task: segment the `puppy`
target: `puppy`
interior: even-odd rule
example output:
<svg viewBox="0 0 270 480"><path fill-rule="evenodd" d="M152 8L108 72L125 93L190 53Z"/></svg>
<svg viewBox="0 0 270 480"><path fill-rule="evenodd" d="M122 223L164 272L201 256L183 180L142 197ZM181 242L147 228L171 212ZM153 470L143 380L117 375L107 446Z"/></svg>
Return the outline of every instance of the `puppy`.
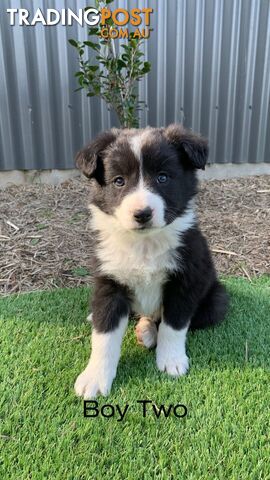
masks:
<svg viewBox="0 0 270 480"><path fill-rule="evenodd" d="M206 241L199 229L196 217L194 199L197 192L196 169L204 169L207 159L208 149L206 140L186 130L180 125L171 125L167 128L125 129L113 129L101 134L89 145L77 154L76 164L91 182L91 226L96 237L95 254L95 284L92 305L92 351L88 365L76 380L75 387L76 394L87 399L109 394L117 370L122 339L126 329L129 315L133 313L141 316L136 331L139 342L150 348L156 346L156 362L159 370L177 378L187 372L189 363L185 347L187 330L215 325L222 320L226 312L228 302L225 290L219 282Z"/></svg>

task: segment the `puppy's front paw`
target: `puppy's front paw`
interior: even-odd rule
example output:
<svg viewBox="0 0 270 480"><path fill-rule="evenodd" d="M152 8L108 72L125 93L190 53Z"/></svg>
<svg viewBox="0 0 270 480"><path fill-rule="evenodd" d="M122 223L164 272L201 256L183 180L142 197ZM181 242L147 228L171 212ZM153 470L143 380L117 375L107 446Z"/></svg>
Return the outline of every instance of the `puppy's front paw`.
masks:
<svg viewBox="0 0 270 480"><path fill-rule="evenodd" d="M162 321L159 328L158 335L158 339L156 353L156 360L159 371L166 371L169 375L176 376L184 375L187 371L189 366L189 361L185 351L186 334L188 329L188 325L181 329L177 330Z"/></svg>
<svg viewBox="0 0 270 480"><path fill-rule="evenodd" d="M99 394L104 396L108 395L111 389L112 383L115 377L116 371L114 371L108 367L106 368L99 368L95 365L91 365L91 361L84 371L78 376L74 386L76 395L82 397L86 400L88 399L95 398Z"/></svg>
<svg viewBox="0 0 270 480"><path fill-rule="evenodd" d="M156 362L159 370L166 372L170 375L175 376L179 376L183 375L188 371L189 365L189 359L185 353L177 354L174 350L174 352L167 351L163 351L157 348Z"/></svg>

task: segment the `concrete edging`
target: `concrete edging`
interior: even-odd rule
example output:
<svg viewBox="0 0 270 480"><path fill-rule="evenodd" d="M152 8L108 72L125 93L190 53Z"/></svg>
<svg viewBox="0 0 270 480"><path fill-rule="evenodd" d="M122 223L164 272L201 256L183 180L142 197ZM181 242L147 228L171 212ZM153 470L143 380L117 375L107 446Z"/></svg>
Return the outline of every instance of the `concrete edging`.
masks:
<svg viewBox="0 0 270 480"><path fill-rule="evenodd" d="M29 184L46 184L57 185L67 180L81 177L80 176L80 172L76 169L59 170L54 169L50 170L35 170L23 171L19 170L5 171L0 171L0 188L4 188L12 184L18 185ZM252 176L266 175L270 175L270 164L263 163L255 164L246 163L244 164L229 164L219 165L221 164L208 165L205 171L199 171L199 180L219 180L233 178L240 178Z"/></svg>

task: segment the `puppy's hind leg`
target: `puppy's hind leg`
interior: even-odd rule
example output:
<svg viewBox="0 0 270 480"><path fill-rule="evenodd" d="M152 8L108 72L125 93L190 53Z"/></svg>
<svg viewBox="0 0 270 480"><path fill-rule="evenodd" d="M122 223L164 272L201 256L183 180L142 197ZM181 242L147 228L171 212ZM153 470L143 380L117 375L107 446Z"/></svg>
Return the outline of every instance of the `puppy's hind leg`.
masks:
<svg viewBox="0 0 270 480"><path fill-rule="evenodd" d="M93 313L90 313L86 318L86 322L92 323L93 319Z"/></svg>
<svg viewBox="0 0 270 480"><path fill-rule="evenodd" d="M89 312L86 318L86 322L91 324L92 322L93 324L93 314L91 310L92 310L92 306L93 305L89 304Z"/></svg>
<svg viewBox="0 0 270 480"><path fill-rule="evenodd" d="M227 312L229 303L229 297L223 285L217 280L216 280L205 297L201 302L198 307L194 315L191 320L191 324L190 326L191 330L202 329L213 326L220 323L224 318Z"/></svg>
<svg viewBox="0 0 270 480"><path fill-rule="evenodd" d="M150 349L155 347L157 343L157 326L154 320L149 317L144 316L142 317L141 317L137 325L136 326L135 331L138 343L144 345L145 347Z"/></svg>

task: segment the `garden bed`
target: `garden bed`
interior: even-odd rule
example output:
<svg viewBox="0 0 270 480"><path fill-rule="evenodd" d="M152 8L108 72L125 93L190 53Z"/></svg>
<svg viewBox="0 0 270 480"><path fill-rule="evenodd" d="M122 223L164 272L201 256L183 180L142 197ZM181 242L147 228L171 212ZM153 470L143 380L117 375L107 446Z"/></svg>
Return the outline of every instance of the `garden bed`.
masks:
<svg viewBox="0 0 270 480"><path fill-rule="evenodd" d="M91 271L90 267L92 251L91 233L87 227L89 215L87 208L89 185L85 179L79 179L65 182L57 186L38 184L19 186L13 186L0 190L1 217L0 222L0 295L61 287L72 287L91 282ZM250 280L254 276L270 273L270 177L264 176L220 181L201 182L198 200L198 210L201 227L209 241L218 271L224 275L244 276Z"/></svg>

